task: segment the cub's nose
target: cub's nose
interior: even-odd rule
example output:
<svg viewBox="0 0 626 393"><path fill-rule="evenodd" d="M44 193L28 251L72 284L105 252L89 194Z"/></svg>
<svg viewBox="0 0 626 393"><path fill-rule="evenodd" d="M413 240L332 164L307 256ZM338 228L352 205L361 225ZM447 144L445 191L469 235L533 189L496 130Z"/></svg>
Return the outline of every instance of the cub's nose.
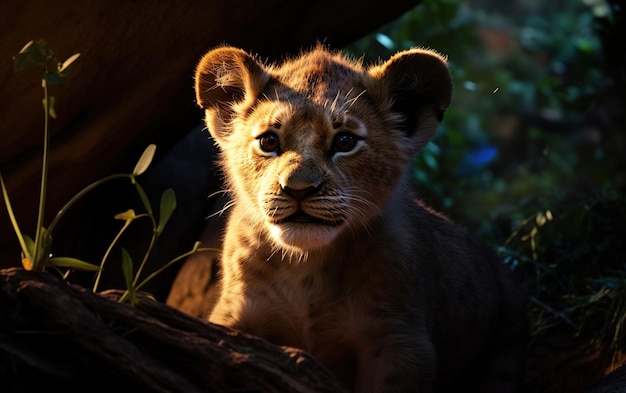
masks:
<svg viewBox="0 0 626 393"><path fill-rule="evenodd" d="M309 186L301 188L297 188L288 186L281 187L285 193L289 195L295 199L299 201L317 192L320 187Z"/></svg>

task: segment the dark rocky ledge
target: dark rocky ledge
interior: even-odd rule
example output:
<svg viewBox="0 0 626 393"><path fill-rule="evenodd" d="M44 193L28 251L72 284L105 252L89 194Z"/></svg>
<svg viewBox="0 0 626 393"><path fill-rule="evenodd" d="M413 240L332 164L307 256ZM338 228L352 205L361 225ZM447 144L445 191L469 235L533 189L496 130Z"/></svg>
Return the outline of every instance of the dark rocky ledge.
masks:
<svg viewBox="0 0 626 393"><path fill-rule="evenodd" d="M28 272L18 268L0 270L0 377L3 392L66 391L109 391L117 387L144 392L342 392L331 375L307 353L297 349L276 346L262 339L205 322L153 300L142 299L136 308L115 301L120 291L97 294L62 281L54 273Z"/></svg>

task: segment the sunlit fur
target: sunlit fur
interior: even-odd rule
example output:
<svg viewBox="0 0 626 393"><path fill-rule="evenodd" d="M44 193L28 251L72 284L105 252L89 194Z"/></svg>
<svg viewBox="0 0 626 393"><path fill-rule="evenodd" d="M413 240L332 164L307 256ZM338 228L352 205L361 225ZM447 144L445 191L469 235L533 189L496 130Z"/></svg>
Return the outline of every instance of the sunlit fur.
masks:
<svg viewBox="0 0 626 393"><path fill-rule="evenodd" d="M221 150L220 162L232 200L227 206L228 219L215 298L209 321L244 330L280 344L306 349L326 365L348 389L357 392L513 392L517 386L525 321L521 297L492 251L458 226L419 203L410 186L407 164L433 136L450 101L451 83L444 56L421 48L402 52L387 61L368 67L318 46L280 64L266 65L238 48L222 47L209 52L197 66L196 87L198 104L206 111L206 126Z"/></svg>

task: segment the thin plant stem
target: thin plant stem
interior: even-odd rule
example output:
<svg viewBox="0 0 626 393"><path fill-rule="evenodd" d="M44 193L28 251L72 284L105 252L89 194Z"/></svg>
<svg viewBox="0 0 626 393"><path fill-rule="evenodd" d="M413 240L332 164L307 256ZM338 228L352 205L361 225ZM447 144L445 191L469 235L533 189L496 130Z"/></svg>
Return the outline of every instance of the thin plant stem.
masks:
<svg viewBox="0 0 626 393"><path fill-rule="evenodd" d="M152 221L153 227L153 234L150 241L148 248L144 255L143 259L135 275L132 285L136 286L142 271L151 253L155 243L158 236L156 221L152 215L149 215Z"/></svg>
<svg viewBox="0 0 626 393"><path fill-rule="evenodd" d="M97 274L93 288L93 292L96 292L105 263L112 250L126 230L131 224L135 219L143 217L151 217L147 214L142 214L135 216L131 219L126 220L123 226L120 230L107 249L101 261L100 265L100 269Z"/></svg>
<svg viewBox="0 0 626 393"><path fill-rule="evenodd" d="M167 263L152 273L142 281L142 282L135 286L135 290L138 291L151 280L166 269L175 263L196 253L201 252L206 252L210 251L219 252L222 250L215 248L198 248L199 242L194 245L193 249L171 260ZM128 297L128 290L125 290L123 294L119 298L118 302L123 303Z"/></svg>
<svg viewBox="0 0 626 393"><path fill-rule="evenodd" d="M61 218L65 213L70 208L80 199L90 191L104 183L114 179L121 178L131 178L131 175L127 174L114 174L105 177L96 181L92 183L88 186L84 188L78 193L75 195L59 210L48 228L48 233L51 234L53 230L56 226Z"/></svg>
<svg viewBox="0 0 626 393"><path fill-rule="evenodd" d="M97 289L105 263L110 253L116 244L128 227L129 227L133 220L126 220L123 226L117 234L107 249L102 259L100 264L100 268L97 273L92 291L97 293Z"/></svg>
<svg viewBox="0 0 626 393"><path fill-rule="evenodd" d="M5 183L0 171L0 184L2 191L3 196L9 217L21 247L23 254L24 258L32 261L32 256L26 245L24 238L20 229L12 208Z"/></svg>
<svg viewBox="0 0 626 393"><path fill-rule="evenodd" d="M45 201L47 184L48 166L49 123L50 99L49 100L48 87L45 78L42 78L42 85L44 92L45 108L44 133L42 165L41 183L39 205L34 247L33 254L33 270L42 270L44 264L39 261L40 258L44 258L45 256L40 255L40 248L43 241L42 236L44 235L44 231L42 230L45 210Z"/></svg>
<svg viewBox="0 0 626 393"><path fill-rule="evenodd" d="M166 264L149 275L149 276L136 286L136 290L140 290L143 286L163 271L175 263L176 263L182 259L192 255L199 252L210 252L208 251L220 252L221 250L214 248L197 248L179 256L173 259Z"/></svg>
<svg viewBox="0 0 626 393"><path fill-rule="evenodd" d="M153 249L155 243L159 235L160 235L155 217L149 200L145 192L139 183L135 180L135 175L134 173L130 175L131 181L135 186L139 196L146 210L148 215L151 220L153 233L152 234L150 242L146 252L134 278L132 284L134 286L136 285L143 269Z"/></svg>

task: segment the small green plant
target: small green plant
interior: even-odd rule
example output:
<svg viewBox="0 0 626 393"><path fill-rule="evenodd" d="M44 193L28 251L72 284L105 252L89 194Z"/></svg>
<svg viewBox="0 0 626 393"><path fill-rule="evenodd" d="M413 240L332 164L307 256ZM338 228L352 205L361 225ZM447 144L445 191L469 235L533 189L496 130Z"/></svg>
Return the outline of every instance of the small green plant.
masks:
<svg viewBox="0 0 626 393"><path fill-rule="evenodd" d="M220 251L210 248L200 248L199 242L188 252L173 259L141 281L142 272L157 240L164 230L176 207L176 193L170 188L164 191L161 197L158 219L142 186L135 179L145 172L152 162L156 149L156 145L149 145L143 153L131 173L123 173L113 174L96 181L84 188L67 202L55 216L48 227L44 227L43 220L45 207L48 166L49 120L57 118L54 108L54 97L49 95L48 86L52 84L60 84L69 72L69 68L81 54L72 55L62 63L57 60L54 53L44 40L30 41L13 59L16 72L38 67L42 68L43 107L45 111L42 175L37 223L35 230L35 240L22 232L12 207L5 182L0 171L0 185L8 214L22 251L22 264L25 270L45 271L48 267L58 269L66 279L69 272L73 269L97 272L92 291L97 291L103 269L111 253L126 230L136 219L145 218L150 219L152 226L152 237L138 269L134 271L133 262L128 252L122 247L122 269L126 284L126 290L120 298L119 302L128 301L133 305L137 303L137 295L142 287L158 274L175 263L197 252L206 251ZM54 256L51 252L53 231L65 213L77 202L89 192L105 183L117 179L128 179L134 186L145 209L144 213L136 213L133 209L114 215L115 219L125 222L108 247L99 264L95 265L75 258ZM64 274L60 269L67 269Z"/></svg>
<svg viewBox="0 0 626 393"><path fill-rule="evenodd" d="M98 270L98 267L72 258L50 256L50 248L52 241L51 233L43 225L46 195L48 166L49 122L51 118L56 118L56 113L54 109L54 97L49 94L49 85L61 84L63 78L67 76L71 66L81 54L76 53L63 62L59 62L54 53L45 41L41 40L28 42L17 55L13 57L14 70L18 72L33 68L40 67L42 71L43 105L45 114L43 146L42 169L39 204L35 234L35 240L23 233L19 227L10 202L4 180L0 171L0 184L9 216L20 245L22 253L22 265L27 270L42 270L50 266L72 268L86 270Z"/></svg>

